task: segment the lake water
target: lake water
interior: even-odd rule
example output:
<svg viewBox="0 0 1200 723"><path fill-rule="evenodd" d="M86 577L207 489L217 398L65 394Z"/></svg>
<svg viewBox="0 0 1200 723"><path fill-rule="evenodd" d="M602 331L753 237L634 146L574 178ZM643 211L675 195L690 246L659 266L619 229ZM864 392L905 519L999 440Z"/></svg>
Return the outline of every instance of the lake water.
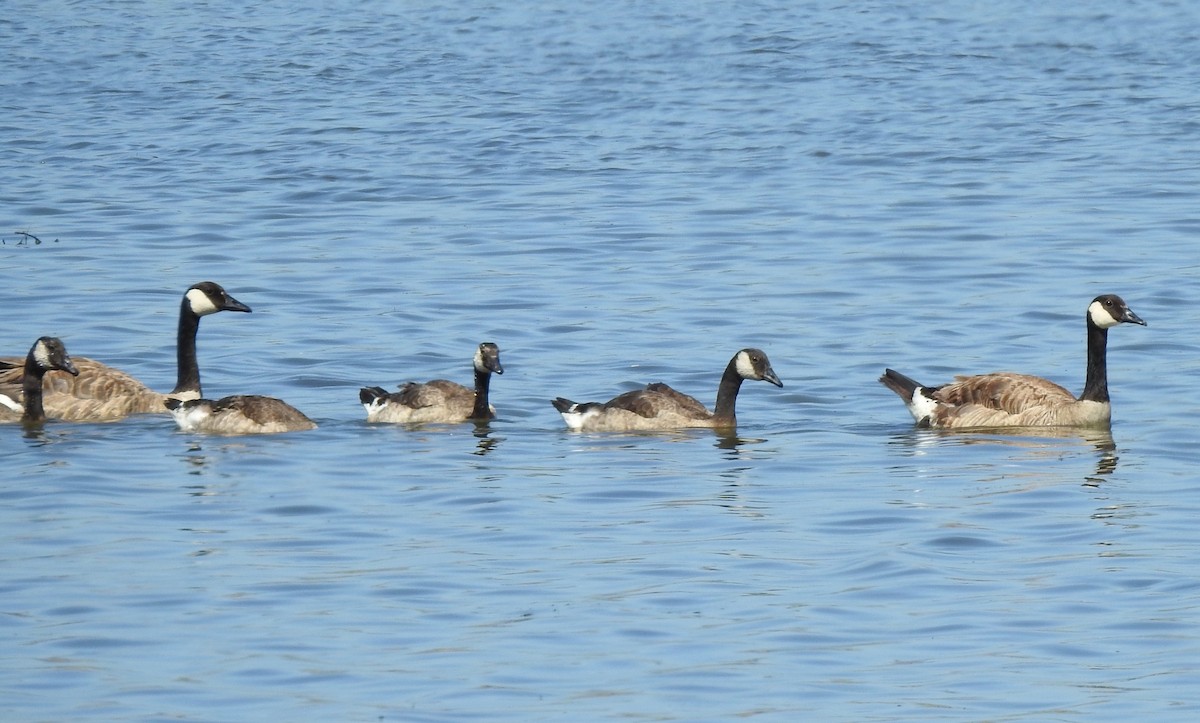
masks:
<svg viewBox="0 0 1200 723"><path fill-rule="evenodd" d="M1 18L0 221L4 354L23 354L39 334L61 335L72 354L105 360L164 392L174 384L174 329L180 294L192 283L212 278L255 311L206 317L198 338L206 393L279 395L321 423L312 433L219 439L177 432L169 416L0 430L0 718L7 721L1194 720L1200 707L1200 435L1197 431L1200 193L1200 9L1182 2L998 3L389 3L16 2ZM1110 333L1111 437L945 434L915 429L901 402L875 381L886 365L933 384L959 373L1016 369L1082 388L1086 303L1098 293L1119 292L1149 324ZM549 399L601 400L645 382L664 380L711 403L722 366L742 346L763 347L786 386L745 385L736 438L704 431L629 436L569 434ZM499 418L488 428L366 425L357 388L441 377L469 381L471 352L481 340L499 343L506 372L491 384Z"/></svg>

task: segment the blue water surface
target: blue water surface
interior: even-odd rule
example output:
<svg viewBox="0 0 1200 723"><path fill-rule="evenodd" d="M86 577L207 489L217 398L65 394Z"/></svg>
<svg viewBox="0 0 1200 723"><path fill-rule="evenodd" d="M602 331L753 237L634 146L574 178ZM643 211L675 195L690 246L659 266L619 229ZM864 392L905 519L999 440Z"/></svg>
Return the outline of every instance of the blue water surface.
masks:
<svg viewBox="0 0 1200 723"><path fill-rule="evenodd" d="M715 3L352 3L16 2L0 18L6 70L0 77L0 255L4 355L22 354L43 333L165 391L174 384L174 330L180 295L192 282L215 279L255 311L205 317L198 337L205 392L279 395L319 421L315 432L227 439L180 433L165 414L106 424L49 423L43 431L0 428L0 719L17 721L1194 720L1200 707L1200 620L1197 354L1200 109L1197 6L1173 2ZM959 374L1014 369L1082 388L1087 302L1117 292L1150 324L1110 332L1111 434L948 434L916 429L900 401L875 380L887 365L934 385ZM549 399L599 400L662 380L711 404L721 369L744 346L764 348L785 387L747 382L738 403L738 433L569 434ZM472 350L483 340L500 344L506 373L491 384L498 417L489 427L367 425L357 388L442 377L468 382Z"/></svg>

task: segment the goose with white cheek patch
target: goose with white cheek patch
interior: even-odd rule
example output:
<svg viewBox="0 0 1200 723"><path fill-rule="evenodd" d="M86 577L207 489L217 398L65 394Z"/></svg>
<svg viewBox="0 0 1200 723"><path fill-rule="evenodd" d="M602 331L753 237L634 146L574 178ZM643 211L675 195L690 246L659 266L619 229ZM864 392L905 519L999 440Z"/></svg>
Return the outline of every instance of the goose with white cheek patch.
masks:
<svg viewBox="0 0 1200 723"><path fill-rule="evenodd" d="M365 387L360 390L359 398L367 414L367 422L398 423L453 423L467 421L485 422L495 417L495 408L488 402L491 374L503 374L498 346L494 343L486 342L479 345L473 357L474 389L443 379L434 380L424 383L409 382L400 387L398 392L390 392L380 387Z"/></svg>
<svg viewBox="0 0 1200 723"><path fill-rule="evenodd" d="M1004 372L972 376L958 376L954 382L935 387L927 387L892 369L886 369L879 381L902 398L919 427L956 429L967 428L1040 427L1109 427L1111 418L1111 408L1107 380L1106 351L1108 329L1123 324L1147 325L1118 295L1108 294L1096 297L1088 307L1086 315L1087 345L1087 376L1082 393L1078 399L1062 386L1036 376Z"/></svg>
<svg viewBox="0 0 1200 723"><path fill-rule="evenodd" d="M19 403L7 395L0 397L0 423L22 422L27 427L40 425L45 421L46 415L43 404L43 379L46 373L52 371L62 371L68 374L75 375L79 373L68 354L62 341L55 337L41 337L33 345L27 355L22 367L23 377L23 403Z"/></svg>
<svg viewBox="0 0 1200 723"><path fill-rule="evenodd" d="M155 392L133 377L115 368L85 357L76 357L73 362L79 373L72 376L57 372L46 374L43 381L44 406L50 416L66 420L91 422L114 421L137 413L163 413L166 398L192 399L199 398L201 394L196 348L196 338L201 317L222 311L251 312L250 308L233 298L218 284L206 281L193 285L186 291L181 303L177 331L177 384L169 394ZM0 358L0 392L19 401L24 365L21 359Z"/></svg>
<svg viewBox="0 0 1200 723"><path fill-rule="evenodd" d="M663 383L653 383L644 388L624 393L606 402L579 403L560 397L553 400L552 404L561 414L569 429L575 431L647 431L692 428L734 429L737 425L735 410L737 397L744 380L765 381L779 387L783 386L764 352L758 349L747 348L739 351L732 357L721 378L714 408L711 412L699 400L680 392Z"/></svg>

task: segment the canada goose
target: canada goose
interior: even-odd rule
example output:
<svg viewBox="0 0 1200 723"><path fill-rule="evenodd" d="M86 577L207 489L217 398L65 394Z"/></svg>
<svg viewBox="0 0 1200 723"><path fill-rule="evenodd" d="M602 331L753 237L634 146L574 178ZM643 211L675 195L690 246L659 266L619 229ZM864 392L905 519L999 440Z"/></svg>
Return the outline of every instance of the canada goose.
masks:
<svg viewBox="0 0 1200 723"><path fill-rule="evenodd" d="M662 383L653 383L642 389L626 392L604 403L579 403L560 397L553 400L552 404L561 414L568 427L575 431L623 431L660 430L693 427L732 428L736 426L735 406L738 393L744 379L766 381L779 387L784 386L773 370L765 353L759 349L747 348L737 352L728 363L719 384L714 412L710 412L701 402Z"/></svg>
<svg viewBox="0 0 1200 723"><path fill-rule="evenodd" d="M303 413L279 399L255 395L233 395L216 400L202 399L182 400L168 397L163 403L172 414L181 431L228 435L255 434L267 434L314 429L317 425Z"/></svg>
<svg viewBox="0 0 1200 723"><path fill-rule="evenodd" d="M1081 396L1077 399L1066 389L1043 378L1027 375L1004 372L972 376L957 376L955 381L939 387L926 387L900 373L887 369L878 380L902 398L920 427L943 428L1034 427L1050 426L1107 427L1110 423L1111 406L1107 384L1106 361L1107 329L1122 323L1145 324L1118 295L1107 294L1096 297L1089 305L1086 315L1087 337L1087 377Z"/></svg>
<svg viewBox="0 0 1200 723"><path fill-rule="evenodd" d="M43 377L48 371L59 370L75 375L79 373L69 356L62 341L55 337L41 337L33 345L29 351L22 369L23 375L23 405L18 404L9 396L4 397L3 406L0 406L0 422L21 422L27 426L41 424L46 418L43 403Z"/></svg>
<svg viewBox="0 0 1200 723"><path fill-rule="evenodd" d="M73 421L112 421L137 413L163 413L163 400L169 397L188 399L201 397L201 390L196 350L196 338L200 317L221 311L251 312L251 308L231 297L220 285L213 282L202 282L189 287L181 302L177 335L177 384L169 395L155 392L124 372L88 358L79 357L74 360L79 376L71 377L56 373L46 374L44 381L44 404L50 416ZM21 365L11 359L0 359L0 381L0 389L15 388L20 386Z"/></svg>
<svg viewBox="0 0 1200 723"><path fill-rule="evenodd" d="M484 342L478 346L473 359L475 386L473 390L451 381L440 379L424 383L409 382L400 387L399 391L391 393L380 387L363 387L358 396L367 413L367 422L410 423L450 423L470 420L485 421L495 417L495 409L489 403L489 390L491 374L504 374L497 344Z"/></svg>

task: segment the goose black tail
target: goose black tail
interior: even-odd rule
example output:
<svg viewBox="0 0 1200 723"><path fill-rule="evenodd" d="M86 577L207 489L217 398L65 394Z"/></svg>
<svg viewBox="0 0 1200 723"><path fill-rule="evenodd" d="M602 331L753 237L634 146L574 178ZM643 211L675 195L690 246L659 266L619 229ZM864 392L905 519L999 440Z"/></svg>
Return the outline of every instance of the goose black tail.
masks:
<svg viewBox="0 0 1200 723"><path fill-rule="evenodd" d="M572 410L572 408L576 406L576 403L568 399L560 397L556 397L551 403L560 413L566 413Z"/></svg>
<svg viewBox="0 0 1200 723"><path fill-rule="evenodd" d="M384 389L380 387L365 387L360 390L359 396L361 404L370 404L378 400L386 398L389 393Z"/></svg>
<svg viewBox="0 0 1200 723"><path fill-rule="evenodd" d="M913 379L905 375L888 368L883 375L879 378L879 382L891 390L907 402L912 400L915 390L922 385Z"/></svg>

